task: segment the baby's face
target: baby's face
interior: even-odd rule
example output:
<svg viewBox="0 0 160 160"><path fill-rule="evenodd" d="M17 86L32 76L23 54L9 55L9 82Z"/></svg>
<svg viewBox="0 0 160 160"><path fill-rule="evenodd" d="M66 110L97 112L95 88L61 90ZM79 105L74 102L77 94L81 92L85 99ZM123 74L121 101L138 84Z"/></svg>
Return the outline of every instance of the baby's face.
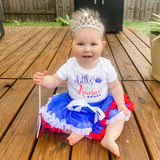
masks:
<svg viewBox="0 0 160 160"><path fill-rule="evenodd" d="M105 41L102 41L102 39L103 39L101 34L98 30L91 28L81 28L74 33L73 37L73 41L70 41L72 45L72 49L74 57L76 58L80 66L87 69L91 69L95 67L97 65L98 61L98 59L101 55L101 53L105 45Z"/></svg>

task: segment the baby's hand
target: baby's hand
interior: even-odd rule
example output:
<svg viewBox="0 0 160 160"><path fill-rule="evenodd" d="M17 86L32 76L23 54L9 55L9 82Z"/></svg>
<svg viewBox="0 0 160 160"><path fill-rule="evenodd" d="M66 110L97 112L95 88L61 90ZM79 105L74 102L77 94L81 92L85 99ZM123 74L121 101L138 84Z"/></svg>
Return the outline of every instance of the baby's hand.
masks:
<svg viewBox="0 0 160 160"><path fill-rule="evenodd" d="M35 84L39 85L42 85L44 79L44 75L48 72L46 71L42 72L44 73L37 72L34 74L33 79L35 83Z"/></svg>
<svg viewBox="0 0 160 160"><path fill-rule="evenodd" d="M124 105L119 105L118 107L118 111L122 110L126 117L127 116L129 115L129 111L127 107Z"/></svg>

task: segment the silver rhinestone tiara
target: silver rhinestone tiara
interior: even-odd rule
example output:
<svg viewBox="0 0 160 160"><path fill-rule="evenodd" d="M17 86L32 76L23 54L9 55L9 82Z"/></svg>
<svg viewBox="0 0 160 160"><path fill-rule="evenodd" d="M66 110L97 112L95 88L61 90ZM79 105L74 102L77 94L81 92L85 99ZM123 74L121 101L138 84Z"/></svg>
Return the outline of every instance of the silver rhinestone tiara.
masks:
<svg viewBox="0 0 160 160"><path fill-rule="evenodd" d="M78 29L85 28L93 28L99 30L102 35L103 38L103 34L101 30L101 26L98 22L98 20L94 20L92 16L89 18L88 17L89 14L85 12L83 15L83 17L79 17L78 21L75 21L73 28L73 30L72 37L74 33L74 32L78 30Z"/></svg>

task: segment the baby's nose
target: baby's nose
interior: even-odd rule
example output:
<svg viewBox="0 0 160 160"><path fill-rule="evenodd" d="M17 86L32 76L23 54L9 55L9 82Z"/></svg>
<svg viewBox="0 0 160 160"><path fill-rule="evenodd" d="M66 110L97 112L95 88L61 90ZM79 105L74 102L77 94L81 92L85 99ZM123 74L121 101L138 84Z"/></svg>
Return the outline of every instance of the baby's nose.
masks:
<svg viewBox="0 0 160 160"><path fill-rule="evenodd" d="M91 51L89 46L85 46L84 51L85 52L90 52Z"/></svg>

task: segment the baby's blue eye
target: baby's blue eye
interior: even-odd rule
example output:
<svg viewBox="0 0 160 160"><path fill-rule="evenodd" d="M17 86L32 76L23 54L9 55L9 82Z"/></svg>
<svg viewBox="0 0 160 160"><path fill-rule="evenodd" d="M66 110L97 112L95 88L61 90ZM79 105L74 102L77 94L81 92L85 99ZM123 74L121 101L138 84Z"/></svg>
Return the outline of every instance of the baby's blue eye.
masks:
<svg viewBox="0 0 160 160"><path fill-rule="evenodd" d="M78 45L82 46L84 44L82 43L78 43Z"/></svg>
<svg viewBox="0 0 160 160"><path fill-rule="evenodd" d="M97 44L93 43L90 45L94 46Z"/></svg>

